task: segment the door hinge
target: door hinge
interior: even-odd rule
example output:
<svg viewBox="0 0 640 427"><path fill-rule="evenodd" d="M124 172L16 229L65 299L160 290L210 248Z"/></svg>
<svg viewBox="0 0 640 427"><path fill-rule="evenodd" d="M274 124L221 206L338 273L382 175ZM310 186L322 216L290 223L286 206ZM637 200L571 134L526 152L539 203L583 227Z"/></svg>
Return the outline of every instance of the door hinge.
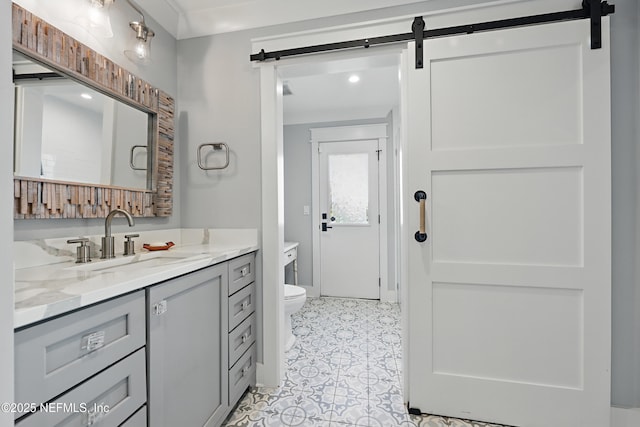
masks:
<svg viewBox="0 0 640 427"><path fill-rule="evenodd" d="M381 287L381 279L379 276L379 287Z"/></svg>
<svg viewBox="0 0 640 427"><path fill-rule="evenodd" d="M381 224L381 217L379 213L378 216L378 224Z"/></svg>
<svg viewBox="0 0 640 427"><path fill-rule="evenodd" d="M383 150L379 149L377 151L376 149L377 157L378 162L380 159L380 152Z"/></svg>

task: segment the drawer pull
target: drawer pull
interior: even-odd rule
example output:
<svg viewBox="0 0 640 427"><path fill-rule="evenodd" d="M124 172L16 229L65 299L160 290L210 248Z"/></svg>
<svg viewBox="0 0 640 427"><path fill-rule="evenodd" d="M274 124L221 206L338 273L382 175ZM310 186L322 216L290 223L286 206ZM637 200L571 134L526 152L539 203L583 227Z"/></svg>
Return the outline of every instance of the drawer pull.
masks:
<svg viewBox="0 0 640 427"><path fill-rule="evenodd" d="M241 377L244 377L249 371L249 366L245 366L244 368L243 366L241 373Z"/></svg>
<svg viewBox="0 0 640 427"><path fill-rule="evenodd" d="M250 305L250 302L248 301L243 301L241 305L241 311L245 311Z"/></svg>
<svg viewBox="0 0 640 427"><path fill-rule="evenodd" d="M104 346L105 342L105 331L97 331L82 337L82 342L81 349L90 352L94 351Z"/></svg>
<svg viewBox="0 0 640 427"><path fill-rule="evenodd" d="M109 412L110 408L108 405L102 404L91 404L87 410L87 419L86 426L91 426L99 423L100 420Z"/></svg>
<svg viewBox="0 0 640 427"><path fill-rule="evenodd" d="M243 267L240 271L241 276L244 277L249 273L249 269L246 265L245 267Z"/></svg>
<svg viewBox="0 0 640 427"><path fill-rule="evenodd" d="M167 300L163 300L153 305L152 312L153 310L153 315L158 316L163 315L167 310Z"/></svg>
<svg viewBox="0 0 640 427"><path fill-rule="evenodd" d="M244 334L241 336L241 340L243 344L247 341L248 337L248 334L244 333L246 334Z"/></svg>

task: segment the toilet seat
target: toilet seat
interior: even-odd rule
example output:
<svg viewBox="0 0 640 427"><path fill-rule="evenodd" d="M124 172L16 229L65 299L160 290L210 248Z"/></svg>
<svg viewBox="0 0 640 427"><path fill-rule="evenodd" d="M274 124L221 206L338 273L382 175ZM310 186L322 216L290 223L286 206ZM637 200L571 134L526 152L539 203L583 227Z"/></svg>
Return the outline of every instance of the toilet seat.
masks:
<svg viewBox="0 0 640 427"><path fill-rule="evenodd" d="M287 300L298 298L306 295L306 293L305 289L299 286L285 284L284 287L284 299Z"/></svg>

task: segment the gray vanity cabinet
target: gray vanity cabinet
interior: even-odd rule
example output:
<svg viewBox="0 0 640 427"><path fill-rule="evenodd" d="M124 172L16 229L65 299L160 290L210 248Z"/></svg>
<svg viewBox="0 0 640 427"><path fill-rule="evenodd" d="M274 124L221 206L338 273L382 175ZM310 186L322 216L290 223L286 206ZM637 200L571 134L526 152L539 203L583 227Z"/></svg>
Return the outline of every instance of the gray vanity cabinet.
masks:
<svg viewBox="0 0 640 427"><path fill-rule="evenodd" d="M54 413L41 409L31 414L24 412L16 415L16 427L83 426L122 427L219 427L248 387L255 384L256 344L257 323L256 316L255 254L251 253L156 284L16 331L15 336L15 402L50 405L54 408L81 408L70 413L67 409Z"/></svg>
<svg viewBox="0 0 640 427"><path fill-rule="evenodd" d="M149 426L158 427L194 426L219 426L229 411L227 370L228 363L227 324L227 297L228 275L227 263L222 263L176 278L147 289L148 318L147 327L149 397L148 402Z"/></svg>

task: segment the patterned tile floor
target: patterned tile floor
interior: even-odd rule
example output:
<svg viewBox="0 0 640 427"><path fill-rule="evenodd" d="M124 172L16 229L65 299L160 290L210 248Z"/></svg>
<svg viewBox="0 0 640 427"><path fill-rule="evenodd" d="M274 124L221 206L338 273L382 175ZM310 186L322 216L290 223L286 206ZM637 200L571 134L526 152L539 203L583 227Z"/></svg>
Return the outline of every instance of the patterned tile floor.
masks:
<svg viewBox="0 0 640 427"><path fill-rule="evenodd" d="M285 379L278 389L257 387L246 394L224 425L229 427L262 426L300 426L345 427L349 426L386 427L396 426L417 427L498 427L494 425L441 417L409 415L403 403L402 392L402 357L400 312L397 305L366 300L328 298L308 299L304 307L291 318L297 342L287 354L288 369Z"/></svg>

